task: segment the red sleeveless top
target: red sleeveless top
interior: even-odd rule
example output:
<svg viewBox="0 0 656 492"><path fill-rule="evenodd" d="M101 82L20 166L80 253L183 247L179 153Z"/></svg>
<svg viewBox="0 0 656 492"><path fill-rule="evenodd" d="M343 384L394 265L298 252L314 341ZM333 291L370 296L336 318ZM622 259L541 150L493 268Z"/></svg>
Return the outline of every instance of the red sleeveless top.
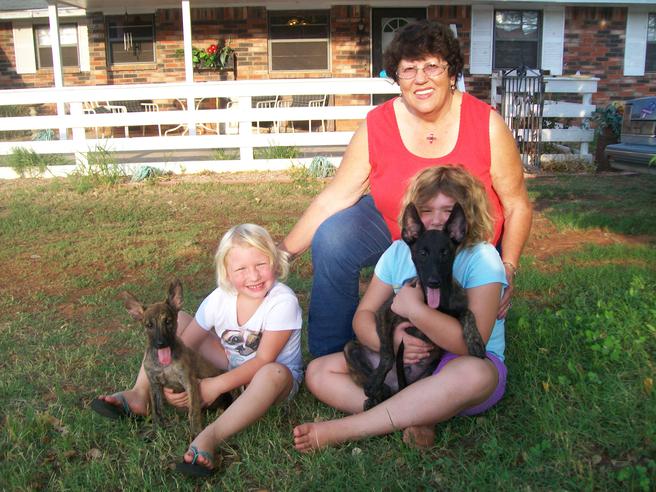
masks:
<svg viewBox="0 0 656 492"><path fill-rule="evenodd" d="M423 168L448 164L461 164L484 184L490 201L495 221L493 245L499 240L503 224L503 210L499 199L492 186L490 171L491 160L489 130L490 113L491 107L467 93L463 93L460 117L459 132L456 144L451 152L440 158L425 158L414 155L404 146L399 130L393 106L394 99L388 101L370 111L367 116L369 158L371 169L369 178L371 194L391 233L393 241L401 237L398 222L402 197L411 178Z"/></svg>

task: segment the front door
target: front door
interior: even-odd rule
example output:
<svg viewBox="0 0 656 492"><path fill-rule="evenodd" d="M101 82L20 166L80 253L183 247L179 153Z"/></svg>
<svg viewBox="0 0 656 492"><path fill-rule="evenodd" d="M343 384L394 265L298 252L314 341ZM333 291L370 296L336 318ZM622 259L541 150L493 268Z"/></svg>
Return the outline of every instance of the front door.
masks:
<svg viewBox="0 0 656 492"><path fill-rule="evenodd" d="M383 55L384 51L392 40L397 30L414 20L425 19L427 15L425 8L372 8L372 77L384 76L382 72L384 68ZM387 95L373 95L373 104L379 104L392 97Z"/></svg>
<svg viewBox="0 0 656 492"><path fill-rule="evenodd" d="M393 38L396 31L411 21L421 19L425 19L427 15L425 8L373 8L372 13L372 77L379 77L383 68L383 52Z"/></svg>

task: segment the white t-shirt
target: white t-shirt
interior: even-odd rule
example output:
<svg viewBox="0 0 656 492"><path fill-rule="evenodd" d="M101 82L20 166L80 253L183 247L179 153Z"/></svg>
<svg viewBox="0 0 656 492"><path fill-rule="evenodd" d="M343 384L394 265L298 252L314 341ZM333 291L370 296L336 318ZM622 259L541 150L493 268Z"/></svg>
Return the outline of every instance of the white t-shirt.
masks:
<svg viewBox="0 0 656 492"><path fill-rule="evenodd" d="M229 359L229 369L232 369L255 357L263 332L267 330L276 331L293 330L288 340L276 360L290 369L295 380L300 383L303 374L302 367L301 340L302 312L294 292L284 284L276 281L273 286L255 312L247 322L240 326L237 320L237 294L227 292L219 287L205 298L196 312L195 319L202 328L208 331L214 329L219 337Z"/></svg>

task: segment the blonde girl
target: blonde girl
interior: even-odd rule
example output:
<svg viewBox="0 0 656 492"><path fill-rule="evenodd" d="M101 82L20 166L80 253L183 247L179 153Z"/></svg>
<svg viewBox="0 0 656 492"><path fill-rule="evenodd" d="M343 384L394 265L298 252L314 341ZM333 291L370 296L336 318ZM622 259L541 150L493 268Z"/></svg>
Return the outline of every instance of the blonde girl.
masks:
<svg viewBox="0 0 656 492"><path fill-rule="evenodd" d="M408 245L401 240L394 242L378 261L373 278L355 313L353 327L359 342L378 352L380 345L375 329L375 312L398 288L392 306L394 312L410 320L396 327L394 335L395 348L403 341L405 346L404 361L409 364L423 359L435 345L442 347L446 352L432 376L420 380L368 411L363 412L364 391L351 380L343 354L337 353L316 359L307 367L306 382L309 390L324 403L352 415L332 421L302 424L294 429L295 448L304 452L339 442L404 430L404 441L426 448L434 443L434 425L459 414L472 415L485 411L500 400L505 390L506 372L504 361L504 319L497 320L497 314L506 279L504 267L497 251L488 241L492 234L492 223L484 187L459 164L425 169L413 178L406 191L403 204L415 203L424 228L442 230L455 204L459 203L463 209L469 226L465 238L459 247L454 264L454 276L466 290L470 308L474 314L487 351L485 360L469 356L462 335L462 327L457 319L433 309L425 304L420 286L403 285L416 274ZM433 343L428 343L406 334L405 329L411 324L419 328Z"/></svg>
<svg viewBox="0 0 656 492"><path fill-rule="evenodd" d="M199 383L203 405L209 405L222 394L244 386L245 390L216 420L205 428L193 441L175 470L185 475L206 476L214 472L214 449L227 439L256 421L274 404L295 396L302 378L302 366L300 338L302 317L298 300L291 289L278 280L286 277L288 270L288 256L277 249L267 230L255 224L244 224L231 228L221 239L215 257L218 287L204 299L193 318L185 312L179 312L178 331L184 343L226 372L216 377L204 379ZM142 367L133 390L99 398L126 416L147 414L148 381ZM186 407L187 393L175 393L165 388L165 397L175 407Z"/></svg>

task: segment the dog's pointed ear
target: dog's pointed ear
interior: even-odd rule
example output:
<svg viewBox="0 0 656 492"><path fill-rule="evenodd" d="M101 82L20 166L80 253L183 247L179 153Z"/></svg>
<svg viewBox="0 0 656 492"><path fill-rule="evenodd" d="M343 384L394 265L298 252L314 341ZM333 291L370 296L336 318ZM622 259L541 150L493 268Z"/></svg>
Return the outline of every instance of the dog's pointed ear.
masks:
<svg viewBox="0 0 656 492"><path fill-rule="evenodd" d="M169 287L168 295L167 300L167 304L168 304L177 311L181 309L183 301L183 292L182 285L179 279L175 278L171 283Z"/></svg>
<svg viewBox="0 0 656 492"><path fill-rule="evenodd" d="M143 320L144 311L144 307L130 292L125 291L120 293L118 297L124 301L124 305L128 312L135 320L139 321Z"/></svg>
<svg viewBox="0 0 656 492"><path fill-rule="evenodd" d="M444 230L456 244L460 244L466 236L468 227L464 211L458 202L454 206L448 219L444 226Z"/></svg>
<svg viewBox="0 0 656 492"><path fill-rule="evenodd" d="M413 244L421 235L426 230L420 218L419 213L416 207L413 203L409 203L404 210L402 221L402 231L401 235L403 240L409 245Z"/></svg>

